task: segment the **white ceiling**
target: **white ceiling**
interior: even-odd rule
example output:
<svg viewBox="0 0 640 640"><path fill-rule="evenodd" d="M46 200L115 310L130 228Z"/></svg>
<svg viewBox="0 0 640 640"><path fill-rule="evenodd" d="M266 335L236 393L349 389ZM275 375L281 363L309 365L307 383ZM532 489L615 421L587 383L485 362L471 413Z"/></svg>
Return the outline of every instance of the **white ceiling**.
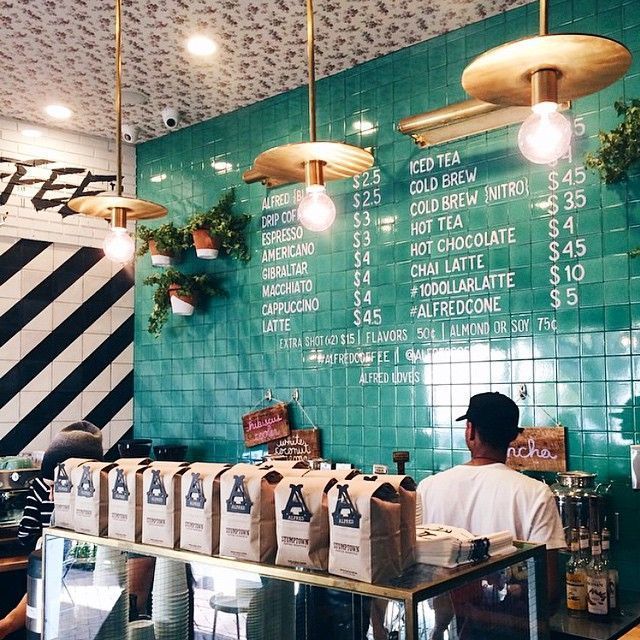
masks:
<svg viewBox="0 0 640 640"><path fill-rule="evenodd" d="M125 106L125 122L140 126L143 139L164 134L160 113L166 105L179 107L184 124L192 124L306 83L305 32L305 0L163 0L143 1L124 0L123 36L124 86L146 92L150 100L143 106ZM0 80L0 115L53 125L41 109L49 102L63 102L73 109L76 115L61 126L77 131L104 136L113 136L113 3L100 0L0 0L0 40L3 44ZM317 77L334 74L344 69L524 3L530 0L316 0ZM219 50L209 63L197 62L183 49L186 38L195 31L208 33L219 43Z"/></svg>

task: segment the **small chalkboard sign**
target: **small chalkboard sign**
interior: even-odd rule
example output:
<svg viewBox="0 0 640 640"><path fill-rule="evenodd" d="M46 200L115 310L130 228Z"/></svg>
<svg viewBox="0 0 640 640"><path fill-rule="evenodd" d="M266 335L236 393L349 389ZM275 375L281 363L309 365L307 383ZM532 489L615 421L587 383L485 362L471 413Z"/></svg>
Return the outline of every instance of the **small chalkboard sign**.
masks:
<svg viewBox="0 0 640 640"><path fill-rule="evenodd" d="M245 446L250 447L279 439L289 434L290 429L287 406L284 402L256 411L246 414L242 418Z"/></svg>
<svg viewBox="0 0 640 640"><path fill-rule="evenodd" d="M278 456L288 460L309 460L321 457L320 429L298 429L291 431L289 435L281 439L269 443L268 448L269 454L273 456Z"/></svg>
<svg viewBox="0 0 640 640"><path fill-rule="evenodd" d="M519 470L546 471L565 471L567 467L565 437L565 429L561 427L531 427L525 429L508 448L506 464L510 467Z"/></svg>

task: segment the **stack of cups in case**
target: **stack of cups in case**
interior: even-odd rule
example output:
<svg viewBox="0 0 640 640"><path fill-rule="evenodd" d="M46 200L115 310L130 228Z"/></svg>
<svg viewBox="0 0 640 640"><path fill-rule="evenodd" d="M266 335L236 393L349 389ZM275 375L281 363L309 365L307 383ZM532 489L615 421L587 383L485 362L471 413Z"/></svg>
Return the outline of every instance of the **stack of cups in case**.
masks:
<svg viewBox="0 0 640 640"><path fill-rule="evenodd" d="M189 597L185 563L158 557L156 561L152 597L152 617L154 625L156 640L188 640L189 634Z"/></svg>
<svg viewBox="0 0 640 640"><path fill-rule="evenodd" d="M128 640L156 640L154 630L154 624L152 620L140 619L129 623L128 632Z"/></svg>
<svg viewBox="0 0 640 640"><path fill-rule="evenodd" d="M97 634L88 636L101 640L122 640L126 638L129 614L129 603L127 583L126 555L121 551L109 547L97 546L93 580L93 606L96 607Z"/></svg>

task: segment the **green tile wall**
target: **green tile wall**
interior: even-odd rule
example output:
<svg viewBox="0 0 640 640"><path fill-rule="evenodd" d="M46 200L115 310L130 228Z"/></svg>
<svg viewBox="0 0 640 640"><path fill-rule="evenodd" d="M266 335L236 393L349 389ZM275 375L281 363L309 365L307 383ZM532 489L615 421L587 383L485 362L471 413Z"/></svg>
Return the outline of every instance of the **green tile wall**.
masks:
<svg viewBox="0 0 640 640"><path fill-rule="evenodd" d="M455 421L471 394L491 388L515 396L520 383L526 383L530 396L522 405L522 425L548 426L556 417L568 428L569 468L596 471L602 481L613 481L612 506L621 513L620 559L623 581L632 588L634 566L640 559L637 543L638 496L629 489L629 444L640 443L640 260L629 260L625 252L640 243L640 184L637 167L627 183L606 188L595 174L580 172L585 152L595 147L598 130L615 127L614 99L640 97L640 3L635 0L564 0L551 3L551 30L600 33L623 41L636 56L627 77L599 94L575 101L572 113L578 130L587 128L574 142L572 159L559 161L558 176L571 175L557 190L561 221L573 215L574 233L565 230L559 240L585 238L585 256L560 255L559 268L583 266L585 275L576 287L579 303L571 307L567 281L558 288L563 303L556 310L550 306L549 169L527 165L516 149L517 126L423 151L394 130L400 118L464 99L459 77L467 61L488 48L536 31L538 10L535 3L380 58L318 82L318 136L375 148L381 203L370 208L372 305L384 317L380 329L400 331L393 344L364 346L367 326L360 326L360 347L339 344L359 331L354 322L354 287L357 220L354 196L372 190L346 179L328 187L340 213L330 233L304 235L316 248L308 263L319 312L293 315L288 333L263 333L262 303L291 298L262 298L263 267L281 263L262 264L261 221L264 186L243 184L241 176L259 152L273 146L306 139L306 88L298 89L138 146L138 195L167 205L172 219L181 222L193 211L212 205L224 189L236 186L240 210L253 214L251 230L252 262L246 267L227 259L209 262L186 256L183 266L189 271L204 270L220 275L229 295L189 318L171 318L159 340L145 331L151 293L140 281L152 270L145 256L136 268L135 427L137 435L188 442L193 459L236 460L247 454L242 445L240 416L258 403L267 388L286 401L297 387L309 416L321 428L325 456L367 467L376 462L390 463L393 449L410 450L409 472L419 478L467 459L462 428ZM473 338L446 337L431 344L419 327L450 333L450 325L464 320L430 322L411 317L413 287L430 279L411 280L411 242L444 238L442 230L411 238L410 222L430 217L410 217L410 161L456 151L461 163L448 169L475 169L479 203L459 210L465 230L473 232L504 226L514 226L517 243L482 249L486 266L497 272L514 271L517 287L502 292L502 312L472 318L491 325L491 333ZM485 187L518 179L527 181L529 192L525 196L484 204ZM388 349L391 362L356 365L327 364L327 357L364 350L373 351L376 360ZM418 372L419 383L362 381L361 374L400 375ZM280 339L321 340L334 335L338 343L286 348ZM412 361L413 349L441 349L424 363ZM300 409L292 409L296 428L310 425ZM230 162L230 171L214 171L212 162ZM355 131L354 122L371 122L374 128ZM494 323L504 320L509 330L496 332ZM283 187L273 193L294 195L294 187ZM579 194L582 205L574 210L567 209ZM165 181L152 182L150 177L165 173ZM447 173L440 168L425 176Z"/></svg>

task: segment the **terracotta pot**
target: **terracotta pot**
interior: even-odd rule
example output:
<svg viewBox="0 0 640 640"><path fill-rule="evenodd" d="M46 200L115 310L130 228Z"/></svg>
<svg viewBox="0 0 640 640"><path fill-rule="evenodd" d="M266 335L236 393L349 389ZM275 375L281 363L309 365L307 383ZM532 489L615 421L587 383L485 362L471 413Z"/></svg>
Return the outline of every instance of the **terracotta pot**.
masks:
<svg viewBox="0 0 640 640"><path fill-rule="evenodd" d="M215 259L218 257L220 245L220 239L214 236L211 236L208 229L204 228L200 229L197 229L192 232L197 257L204 259Z"/></svg>
<svg viewBox="0 0 640 640"><path fill-rule="evenodd" d="M195 301L193 296L183 296L178 293L180 286L176 284L172 284L169 288L169 294L173 314L178 315L189 316L193 315L195 308Z"/></svg>
<svg viewBox="0 0 640 640"><path fill-rule="evenodd" d="M149 248L151 256L151 261L153 266L163 267L173 265L175 261L175 257L173 255L159 252L157 248L155 240L149 240Z"/></svg>

